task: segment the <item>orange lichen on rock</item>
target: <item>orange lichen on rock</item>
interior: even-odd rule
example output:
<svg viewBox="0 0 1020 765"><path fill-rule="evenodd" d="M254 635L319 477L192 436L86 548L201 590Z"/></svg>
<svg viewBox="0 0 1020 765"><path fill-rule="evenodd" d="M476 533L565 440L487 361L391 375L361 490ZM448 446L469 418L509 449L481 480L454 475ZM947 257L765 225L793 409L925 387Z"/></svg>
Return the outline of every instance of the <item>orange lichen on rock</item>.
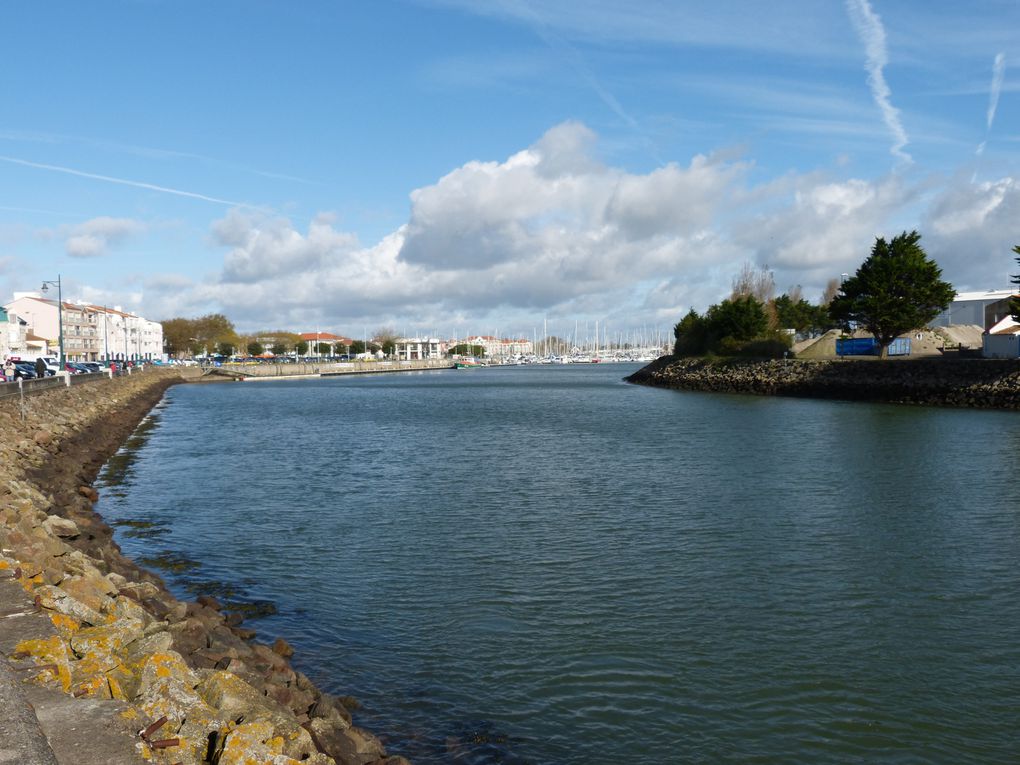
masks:
<svg viewBox="0 0 1020 765"><path fill-rule="evenodd" d="M35 681L41 684L58 683L64 692L69 692L71 685L70 658L67 645L59 636L55 635L48 638L25 640L16 645L13 656L23 655L30 656L36 664L44 668L34 676Z"/></svg>

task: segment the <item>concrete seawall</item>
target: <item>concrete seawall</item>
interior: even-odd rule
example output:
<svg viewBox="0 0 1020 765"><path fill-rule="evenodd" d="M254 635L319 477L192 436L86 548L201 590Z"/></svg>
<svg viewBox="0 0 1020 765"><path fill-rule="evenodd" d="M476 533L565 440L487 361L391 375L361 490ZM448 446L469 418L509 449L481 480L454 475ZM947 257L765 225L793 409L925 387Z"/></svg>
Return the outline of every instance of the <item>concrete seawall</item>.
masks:
<svg viewBox="0 0 1020 765"><path fill-rule="evenodd" d="M1011 360L962 359L834 360L766 360L679 358L665 356L626 378L631 382L680 390L808 397L943 406L1003 409L1020 409L1020 362Z"/></svg>
<svg viewBox="0 0 1020 765"><path fill-rule="evenodd" d="M0 662L4 662L3 677L15 676L20 684L0 683L0 706L21 710L0 733L0 752L33 752L18 763L51 762L18 692L24 690L59 765L142 762L190 765L264 763L275 765L354 765L407 763L400 757L387 757L379 740L351 723L352 700L323 693L290 665L291 647L281 638L272 645L259 644L238 615L225 613L213 597L186 604L170 595L159 578L122 556L109 526L91 508L98 495L91 485L101 467L179 376L175 372L154 370L89 385L49 390L18 401L0 402L0 612Z"/></svg>
<svg viewBox="0 0 1020 765"><path fill-rule="evenodd" d="M219 367L203 367L204 373L251 380L256 379L264 379L376 374L420 371L453 368L453 363L448 360L429 360L391 361L364 361L341 363L296 363L276 364L270 363L248 364L230 364Z"/></svg>

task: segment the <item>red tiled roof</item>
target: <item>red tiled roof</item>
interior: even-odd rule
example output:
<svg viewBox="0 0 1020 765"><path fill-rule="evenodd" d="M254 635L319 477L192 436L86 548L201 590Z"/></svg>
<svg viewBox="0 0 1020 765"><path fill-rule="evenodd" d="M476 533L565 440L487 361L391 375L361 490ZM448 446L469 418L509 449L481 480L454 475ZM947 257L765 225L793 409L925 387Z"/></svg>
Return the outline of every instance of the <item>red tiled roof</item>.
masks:
<svg viewBox="0 0 1020 765"><path fill-rule="evenodd" d="M351 344L353 341L349 338L343 336L339 336L328 332L306 332L299 335L303 340L326 342L336 342L344 344Z"/></svg>

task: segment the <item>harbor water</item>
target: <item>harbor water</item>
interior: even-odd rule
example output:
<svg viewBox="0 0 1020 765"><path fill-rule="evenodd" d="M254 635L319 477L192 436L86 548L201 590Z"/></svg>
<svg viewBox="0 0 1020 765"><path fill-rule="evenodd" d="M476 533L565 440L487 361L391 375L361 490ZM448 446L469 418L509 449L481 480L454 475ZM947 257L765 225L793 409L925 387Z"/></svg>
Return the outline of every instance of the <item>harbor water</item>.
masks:
<svg viewBox="0 0 1020 765"><path fill-rule="evenodd" d="M98 507L126 553L158 569L179 596L210 592L246 611L261 637L285 636L296 649L295 664L326 690L359 698L355 720L415 763L841 763L1016 762L1020 724L1020 486L1016 478L1020 418L1013 413L678 392L625 384L635 365L569 365L481 369L305 380L176 386L102 474Z"/></svg>

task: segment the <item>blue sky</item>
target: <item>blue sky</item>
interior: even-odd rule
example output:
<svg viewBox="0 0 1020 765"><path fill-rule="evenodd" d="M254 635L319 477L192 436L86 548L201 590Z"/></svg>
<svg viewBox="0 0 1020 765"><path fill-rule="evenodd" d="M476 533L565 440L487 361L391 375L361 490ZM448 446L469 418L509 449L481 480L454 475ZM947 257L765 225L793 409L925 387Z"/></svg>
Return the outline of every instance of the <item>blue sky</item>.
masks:
<svg viewBox="0 0 1020 765"><path fill-rule="evenodd" d="M799 284L815 300L828 280L858 267L876 238L914 228L958 289L1006 288L1020 234L1020 2L991 0L967 3L876 0L819 1L511 0L303 0L97 0L91 3L38 1L5 6L0 79L0 295L31 289L61 273L67 296L123 306L155 319L223 311L241 328L325 329L354 335L385 325L407 333L468 331L530 334L547 317L555 330L596 319L617 332L644 325L670 327L683 313L726 298L732 279L746 262L773 269L780 291Z"/></svg>

